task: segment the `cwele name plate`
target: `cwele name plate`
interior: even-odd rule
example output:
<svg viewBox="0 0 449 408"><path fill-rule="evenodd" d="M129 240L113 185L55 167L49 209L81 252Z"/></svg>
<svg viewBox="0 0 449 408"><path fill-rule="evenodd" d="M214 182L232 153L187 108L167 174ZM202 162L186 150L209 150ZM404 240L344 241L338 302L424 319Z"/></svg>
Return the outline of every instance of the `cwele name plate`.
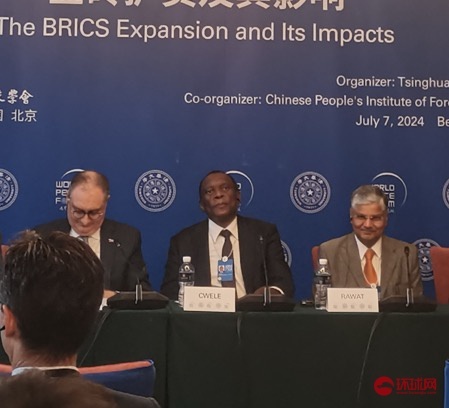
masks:
<svg viewBox="0 0 449 408"><path fill-rule="evenodd" d="M184 298L184 311L197 311L220 312L235 312L236 293L234 288L203 287L193 286L185 287Z"/></svg>
<svg viewBox="0 0 449 408"><path fill-rule="evenodd" d="M327 294L327 311L332 312L379 312L378 297L378 291L374 288L329 288Z"/></svg>

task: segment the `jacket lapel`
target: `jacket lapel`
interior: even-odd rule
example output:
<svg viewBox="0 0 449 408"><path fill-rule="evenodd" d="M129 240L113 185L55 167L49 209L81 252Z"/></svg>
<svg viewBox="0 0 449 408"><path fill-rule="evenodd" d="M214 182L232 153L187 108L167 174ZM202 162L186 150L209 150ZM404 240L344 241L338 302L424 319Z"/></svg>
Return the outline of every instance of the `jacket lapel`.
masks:
<svg viewBox="0 0 449 408"><path fill-rule="evenodd" d="M358 287L366 287L368 286L363 273L361 266L361 262L357 245L356 240L354 234L349 234L346 243L346 257L348 265L347 266L349 273L351 277ZM349 282L347 283L349 288L351 286ZM344 262L344 260L341 261Z"/></svg>

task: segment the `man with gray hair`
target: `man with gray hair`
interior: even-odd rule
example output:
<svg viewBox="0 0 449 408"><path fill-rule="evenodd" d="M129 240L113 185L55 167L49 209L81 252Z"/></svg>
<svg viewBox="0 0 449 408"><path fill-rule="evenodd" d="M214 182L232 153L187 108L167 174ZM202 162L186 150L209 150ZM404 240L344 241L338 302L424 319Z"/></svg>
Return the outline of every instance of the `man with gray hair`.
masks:
<svg viewBox="0 0 449 408"><path fill-rule="evenodd" d="M379 187L371 185L362 185L353 192L351 197L350 220L353 232L344 236L330 240L320 245L320 258L326 258L332 275L332 287L355 288L373 287L379 289L379 300L392 296L405 296L409 285L413 290L414 296L421 296L423 291L419 270L417 251L416 246L385 236L384 231L388 223L388 202L386 196Z"/></svg>

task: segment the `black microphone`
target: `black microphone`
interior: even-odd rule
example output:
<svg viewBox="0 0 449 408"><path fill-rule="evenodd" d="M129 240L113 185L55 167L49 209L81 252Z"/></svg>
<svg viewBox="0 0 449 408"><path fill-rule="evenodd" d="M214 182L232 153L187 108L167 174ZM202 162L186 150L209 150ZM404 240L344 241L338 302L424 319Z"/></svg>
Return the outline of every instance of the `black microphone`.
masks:
<svg viewBox="0 0 449 408"><path fill-rule="evenodd" d="M406 257L407 284L406 301L406 307L408 307L412 304L414 303L413 288L412 290L411 283L410 269L409 256L410 250L408 246L404 246L404 253Z"/></svg>
<svg viewBox="0 0 449 408"><path fill-rule="evenodd" d="M126 256L122 247L121 242L113 238L108 238L107 240L109 244L110 243L114 244L116 248L118 248L121 255L128 265L131 266L132 270L134 269L135 265L132 264ZM139 276L136 275L135 300L135 304L137 304L142 301L142 293L143 291L142 286L140 282Z"/></svg>
<svg viewBox="0 0 449 408"><path fill-rule="evenodd" d="M264 239L262 235L259 235L259 241L261 245L261 251L263 262L263 266L265 283L263 301L263 305L266 306L270 304L271 304L271 295L268 278L268 272L266 263L265 250Z"/></svg>
<svg viewBox="0 0 449 408"><path fill-rule="evenodd" d="M154 291L144 292L138 274L135 275L136 283L135 291L127 292L120 292L113 296L107 299L107 303L110 308L119 309L155 309L164 308L168 303L170 299L159 293ZM126 255L119 240L112 238L108 238L107 242L114 245L118 248L121 255L129 266L131 266L131 273L135 273L134 270L135 268L139 269L140 267L129 260ZM143 265L141 270L145 270L145 265Z"/></svg>

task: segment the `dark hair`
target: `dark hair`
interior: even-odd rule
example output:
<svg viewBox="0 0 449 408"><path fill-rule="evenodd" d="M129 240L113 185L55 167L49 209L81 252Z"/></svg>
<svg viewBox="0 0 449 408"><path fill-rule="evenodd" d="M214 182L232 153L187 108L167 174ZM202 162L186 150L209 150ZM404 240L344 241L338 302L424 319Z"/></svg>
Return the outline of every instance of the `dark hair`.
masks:
<svg viewBox="0 0 449 408"><path fill-rule="evenodd" d="M222 174L227 176L231 181L236 191L239 191L238 185L234 178L229 174L221 170L213 170L206 174L202 179L199 184L199 198L201 202L202 196L202 185L205 180L209 175L214 174Z"/></svg>
<svg viewBox="0 0 449 408"><path fill-rule="evenodd" d="M73 178L70 186L68 192L68 198L70 198L71 193L77 186L85 184L92 184L99 187L103 191L107 200L108 196L109 198L110 192L109 182L106 176L99 172L90 170L86 170L76 174Z"/></svg>
<svg viewBox="0 0 449 408"><path fill-rule="evenodd" d="M56 377L52 377L46 374L45 371L35 370L27 370L21 374L3 379L0 383L0 399L2 406L10 408L80 408L110 408L117 407L113 395L107 389L100 385L91 382L76 374L67 376Z"/></svg>
<svg viewBox="0 0 449 408"><path fill-rule="evenodd" d="M33 231L25 231L12 243L6 255L3 275L0 285L0 302L8 306L15 316L23 345L29 350L40 354L52 362L74 355L87 336L96 318L102 298L104 269L100 261L87 244L62 232L54 232L44 237Z"/></svg>

